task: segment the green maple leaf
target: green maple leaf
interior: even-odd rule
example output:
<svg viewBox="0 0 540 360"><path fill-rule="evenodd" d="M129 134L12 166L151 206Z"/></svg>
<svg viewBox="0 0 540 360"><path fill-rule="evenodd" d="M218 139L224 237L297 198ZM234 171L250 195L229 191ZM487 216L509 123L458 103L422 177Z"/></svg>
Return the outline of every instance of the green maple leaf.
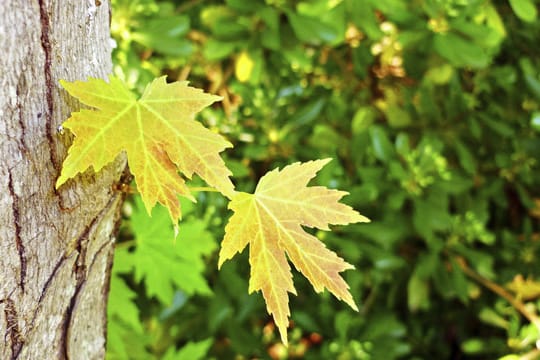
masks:
<svg viewBox="0 0 540 360"><path fill-rule="evenodd" d="M130 221L135 237L136 248L127 255L127 261L133 265L136 281L144 281L148 296L156 296L163 304L170 304L176 287L189 294L212 294L204 276L205 264L203 258L211 253L218 247L211 233L207 231L205 223L201 220L190 217L183 221L176 239L174 239L173 230L165 209L160 207L154 209L151 219L144 210L142 202L137 198Z"/></svg>

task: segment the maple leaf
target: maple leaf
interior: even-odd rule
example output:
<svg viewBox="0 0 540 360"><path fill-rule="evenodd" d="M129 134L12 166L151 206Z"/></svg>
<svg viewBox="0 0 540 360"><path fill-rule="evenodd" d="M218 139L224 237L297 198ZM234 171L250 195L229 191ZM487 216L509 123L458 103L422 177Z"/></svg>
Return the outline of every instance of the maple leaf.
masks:
<svg viewBox="0 0 540 360"><path fill-rule="evenodd" d="M212 293L204 276L205 263L202 257L210 255L215 249L217 245L211 234L206 228L204 221L194 216L189 216L182 223L177 238L173 240L173 228L163 207L154 209L151 218L144 212L141 198L136 196L130 220L131 226L135 236L136 248L128 252L129 259L124 258L125 262L131 262L134 268L134 277L137 282L144 280L147 295L154 296L164 304L169 304L173 298L175 288L179 288L189 295L196 293L207 295ZM183 212L188 215L188 210ZM129 273L133 269L127 269Z"/></svg>
<svg viewBox="0 0 540 360"><path fill-rule="evenodd" d="M251 269L249 292L261 291L267 305L267 311L272 315L280 333L283 343L287 344L287 329L290 312L288 305L288 292L296 294L287 257L310 282L317 292L327 289L339 299L343 300L354 309L358 310L350 293L348 286L339 273L345 270L355 268L333 252L327 249L323 243L303 230L302 226L313 227L329 231L328 224L344 224L370 221L348 206L338 202L347 193L319 186L307 187L307 183L330 159L301 163L295 163L280 170L276 169L268 173L260 179L254 194L237 192L228 205L234 212L225 229L225 234L219 256L219 266L250 244L249 260Z"/></svg>
<svg viewBox="0 0 540 360"><path fill-rule="evenodd" d="M157 201L168 208L171 219L176 224L181 216L180 206L177 194L195 201L179 172L189 179L195 173L226 196L233 197L234 187L229 178L231 174L218 154L232 145L219 135L212 132L194 119L194 115L205 107L222 98L205 93L200 89L189 87L187 82L176 82L167 84L164 77L157 78L146 87L141 98L137 100L122 81L110 75L108 83L101 79L90 78L87 82L68 82L61 80L61 85L73 96L94 109L84 109L75 113L62 125L76 136L64 162L61 174L56 183L57 188L71 178L91 167L96 173L123 151L127 153L129 167L133 174L146 209L150 214Z"/></svg>

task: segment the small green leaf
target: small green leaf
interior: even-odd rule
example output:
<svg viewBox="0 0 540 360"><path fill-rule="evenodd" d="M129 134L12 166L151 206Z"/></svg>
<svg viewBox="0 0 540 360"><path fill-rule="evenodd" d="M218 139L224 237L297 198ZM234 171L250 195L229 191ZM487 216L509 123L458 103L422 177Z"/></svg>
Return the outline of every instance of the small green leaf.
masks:
<svg viewBox="0 0 540 360"><path fill-rule="evenodd" d="M458 140L454 142L455 149L461 165L466 172L473 175L476 171L476 162L474 157L468 147L461 141Z"/></svg>
<svg viewBox="0 0 540 360"><path fill-rule="evenodd" d="M429 308L429 287L427 281L419 276L415 273L410 277L408 284L408 307L411 312L415 312L421 309L425 309Z"/></svg>
<svg viewBox="0 0 540 360"><path fill-rule="evenodd" d="M487 346L484 339L475 338L471 338L466 340L461 344L461 348L464 353L469 354L476 354L480 353L485 350L486 346Z"/></svg>
<svg viewBox="0 0 540 360"><path fill-rule="evenodd" d="M435 50L443 57L450 61L451 64L458 67L485 68L489 63L489 59L485 51L480 46L469 40L463 37L453 33L448 33L444 34L435 34L434 44Z"/></svg>
<svg viewBox="0 0 540 360"><path fill-rule="evenodd" d="M339 35L333 27L317 19L296 14L288 11L287 16L294 31L299 40L314 44L327 43L332 43Z"/></svg>
<svg viewBox="0 0 540 360"><path fill-rule="evenodd" d="M510 5L515 15L523 21L531 23L537 19L537 9L535 4L533 0L509 0Z"/></svg>
<svg viewBox="0 0 540 360"><path fill-rule="evenodd" d="M131 33L131 37L138 42L165 55L187 56L192 53L193 48L190 42L182 38L190 30L190 22L189 17L181 15L182 16L173 16L148 20L145 27L138 31Z"/></svg>
<svg viewBox="0 0 540 360"><path fill-rule="evenodd" d="M213 338L210 338L205 340L196 342L189 342L177 352L174 347L170 347L169 349L163 357L162 360L198 360L206 358L206 355L213 342Z"/></svg>
<svg viewBox="0 0 540 360"><path fill-rule="evenodd" d="M397 152L402 156L404 156L410 153L411 149L410 148L410 140L408 134L404 132L400 132L397 136L395 142L395 147Z"/></svg>
<svg viewBox="0 0 540 360"><path fill-rule="evenodd" d="M363 132L367 130L371 124L375 121L376 115L375 111L372 107L366 106L358 108L355 114L352 121L352 126L351 124L353 134L358 134Z"/></svg>
<svg viewBox="0 0 540 360"><path fill-rule="evenodd" d="M384 162L388 162L394 155L394 149L385 131L382 127L374 126L369 129L369 131L372 143L374 154L376 158Z"/></svg>
<svg viewBox="0 0 540 360"><path fill-rule="evenodd" d="M531 127L537 131L540 132L540 112L534 112L531 117L530 124L531 122Z"/></svg>
<svg viewBox="0 0 540 360"><path fill-rule="evenodd" d="M204 45L203 54L204 57L209 60L219 60L229 55L234 51L237 46L237 44L233 42L225 42L213 39L209 39Z"/></svg>

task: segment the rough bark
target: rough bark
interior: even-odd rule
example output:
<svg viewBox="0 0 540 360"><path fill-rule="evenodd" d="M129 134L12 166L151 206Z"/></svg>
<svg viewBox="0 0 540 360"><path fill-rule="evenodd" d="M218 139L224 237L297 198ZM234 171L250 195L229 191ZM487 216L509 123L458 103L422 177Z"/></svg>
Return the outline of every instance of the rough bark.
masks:
<svg viewBox="0 0 540 360"><path fill-rule="evenodd" d="M111 71L109 26L110 14L108 1L86 0L0 0L0 44L3 53L0 57L0 359L100 359L105 355L106 305L115 229L123 196L114 191L112 185L120 179L126 159L120 158L97 175L89 171L56 190L55 185L70 139L69 134L60 134L56 129L80 104L59 87L59 79L72 80L106 76Z"/></svg>

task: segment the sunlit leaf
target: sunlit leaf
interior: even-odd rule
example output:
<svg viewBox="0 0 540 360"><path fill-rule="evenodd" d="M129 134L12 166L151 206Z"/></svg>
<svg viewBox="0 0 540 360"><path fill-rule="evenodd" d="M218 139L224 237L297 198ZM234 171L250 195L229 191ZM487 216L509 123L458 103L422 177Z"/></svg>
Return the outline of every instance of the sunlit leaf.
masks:
<svg viewBox="0 0 540 360"><path fill-rule="evenodd" d="M84 109L75 113L62 125L75 135L75 139L64 162L61 175L56 182L57 187L91 167L96 173L123 151L127 153L129 166L134 176L146 208L149 214L157 202L168 208L171 219L175 224L181 216L178 195L194 200L178 170L189 179L195 174L230 198L235 190L229 178L231 174L218 154L232 145L219 135L212 132L193 119L194 115L205 107L220 99L220 97L208 94L199 89L189 87L186 82L165 83L165 77L157 78L146 87L139 101L118 78L111 76L108 83L103 80L90 78L87 82L76 81L72 82L61 81L62 86L73 96L94 109Z"/></svg>
<svg viewBox="0 0 540 360"><path fill-rule="evenodd" d="M261 178L254 194L239 192L233 198L229 206L234 212L227 226L219 257L219 266L249 245L251 273L249 292L261 291L267 305L267 310L274 318L283 342L287 344L287 334L286 330L290 313L288 305L288 292L296 294L287 257L303 275L307 277L317 292L327 289L338 298L344 301L357 311L356 305L349 291L349 287L339 273L345 270L355 268L333 252L327 249L323 243L303 230L302 226L312 227L329 231L328 224L344 224L370 221L350 207L338 202L347 193L319 186L307 187L309 181L330 159L291 164L281 170L275 169Z"/></svg>

